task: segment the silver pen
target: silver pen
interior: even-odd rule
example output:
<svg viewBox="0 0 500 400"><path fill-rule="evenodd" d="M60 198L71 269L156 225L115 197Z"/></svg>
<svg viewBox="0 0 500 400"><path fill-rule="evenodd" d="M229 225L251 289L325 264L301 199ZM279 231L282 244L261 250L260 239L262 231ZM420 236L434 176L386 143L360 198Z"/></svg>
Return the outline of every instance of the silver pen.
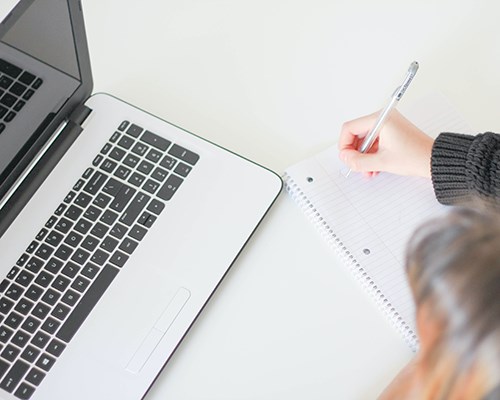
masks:
<svg viewBox="0 0 500 400"><path fill-rule="evenodd" d="M406 76L402 84L398 86L392 95L390 101L382 111L378 117L375 124L370 132L364 139L359 150L362 153L366 153L371 147L378 136L380 130L392 110L402 97L415 75L419 67L419 63L415 61L411 63ZM348 177L351 171L350 168L345 176Z"/></svg>

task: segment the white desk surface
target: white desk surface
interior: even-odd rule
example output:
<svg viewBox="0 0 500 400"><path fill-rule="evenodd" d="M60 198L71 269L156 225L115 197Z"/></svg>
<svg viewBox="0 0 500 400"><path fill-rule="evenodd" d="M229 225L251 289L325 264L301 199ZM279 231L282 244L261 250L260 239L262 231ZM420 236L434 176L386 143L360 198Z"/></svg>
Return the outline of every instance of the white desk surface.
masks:
<svg viewBox="0 0 500 400"><path fill-rule="evenodd" d="M342 122L381 108L414 59L422 65L403 102L410 102L431 91L440 90L458 109L476 132L487 130L500 131L500 55L498 23L500 8L498 0L378 0L141 0L83 0L96 92L108 92L281 173L288 166L336 142ZM332 253L290 198L282 195L149 393L146 399L373 399L411 357L411 352L387 320ZM16 0L1 0L0 17Z"/></svg>

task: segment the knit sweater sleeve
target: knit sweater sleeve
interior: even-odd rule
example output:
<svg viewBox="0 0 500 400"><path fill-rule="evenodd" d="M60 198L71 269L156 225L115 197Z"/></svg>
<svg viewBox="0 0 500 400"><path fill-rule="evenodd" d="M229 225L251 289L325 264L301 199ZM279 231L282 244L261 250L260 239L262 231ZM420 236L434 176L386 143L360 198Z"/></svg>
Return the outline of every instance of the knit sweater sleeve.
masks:
<svg viewBox="0 0 500 400"><path fill-rule="evenodd" d="M474 136L451 133L441 133L434 142L431 161L431 172L434 189L438 201L444 204L456 204L468 202L477 197L488 200L500 201L500 135L488 132Z"/></svg>

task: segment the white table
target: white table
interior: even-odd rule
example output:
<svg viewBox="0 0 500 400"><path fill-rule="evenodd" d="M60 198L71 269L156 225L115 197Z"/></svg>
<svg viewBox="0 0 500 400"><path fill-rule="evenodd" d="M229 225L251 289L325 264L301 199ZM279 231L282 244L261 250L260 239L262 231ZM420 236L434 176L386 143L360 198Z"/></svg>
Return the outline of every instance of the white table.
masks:
<svg viewBox="0 0 500 400"><path fill-rule="evenodd" d="M476 132L487 130L500 131L500 53L498 23L499 8L497 0L378 0L142 0L83 0L96 91L106 91L281 173L286 167L336 142L342 122L381 108L414 59L422 66L404 101L411 102L433 90L441 91L460 111ZM146 399L373 399L413 355L392 326L329 249L293 202L283 194L153 387ZM2 0L1 17L16 0Z"/></svg>

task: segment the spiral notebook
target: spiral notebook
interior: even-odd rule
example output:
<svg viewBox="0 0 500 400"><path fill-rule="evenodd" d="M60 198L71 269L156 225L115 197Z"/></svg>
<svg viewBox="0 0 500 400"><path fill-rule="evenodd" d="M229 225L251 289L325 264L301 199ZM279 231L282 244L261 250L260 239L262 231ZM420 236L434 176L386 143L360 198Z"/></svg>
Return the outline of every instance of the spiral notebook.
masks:
<svg viewBox="0 0 500 400"><path fill-rule="evenodd" d="M446 207L439 204L435 198L430 180L423 178L405 177L384 173L372 178L367 178L357 173L351 173L347 179L342 172L346 169L338 158L337 145L286 169L284 177L286 189L318 229L333 250L344 260L346 265L358 279L401 333L414 352L419 347L415 326L415 308L404 270L404 260L407 241L416 227L428 219L445 211ZM442 131L467 133L471 130L461 117L441 95L431 94L403 113L420 128L431 135L436 136Z"/></svg>

